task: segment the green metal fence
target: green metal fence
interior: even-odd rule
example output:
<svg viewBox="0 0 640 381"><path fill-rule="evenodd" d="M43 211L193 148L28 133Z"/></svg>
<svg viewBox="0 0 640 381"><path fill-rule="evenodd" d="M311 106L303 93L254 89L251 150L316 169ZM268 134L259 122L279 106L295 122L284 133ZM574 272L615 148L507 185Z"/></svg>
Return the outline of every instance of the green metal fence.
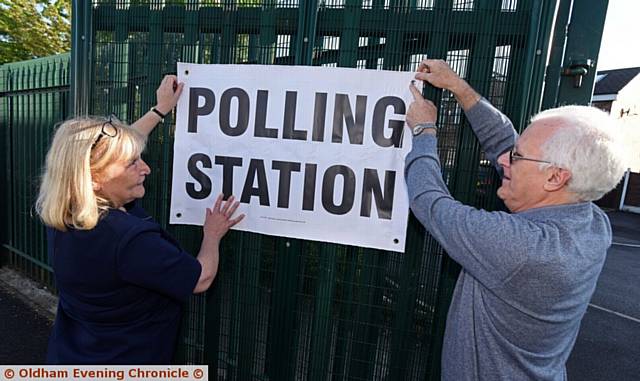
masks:
<svg viewBox="0 0 640 381"><path fill-rule="evenodd" d="M39 222L33 208L43 161L50 138L53 125L67 117L69 85L69 53L45 58L8 64L0 66L0 143L2 159L0 163L0 179L2 183L0 197L2 208L0 215L0 235L1 251L5 253L3 261L14 267L19 269L27 275L49 287L54 288L51 269L48 263L44 228Z"/></svg>
<svg viewBox="0 0 640 381"><path fill-rule="evenodd" d="M35 187L52 125L66 116L66 105L98 115L114 113L121 119L133 121L154 105L156 88L164 74L176 72L176 62L334 66L413 71L422 57L445 58L472 85L509 115L520 129L539 106L550 33L557 1L511 0L262 0L111 1L75 2L73 67L75 83L68 98L68 55L0 67L0 138L6 150L2 178L10 187L3 190L2 200L7 200L2 241L13 263L49 285L52 279L46 259L43 231L32 214ZM231 380L344 380L412 380L439 379L440 350L447 310L458 268L412 216L405 254L231 231L223 243L219 275L210 292L191 299L183 326L178 362L209 364L210 377ZM445 180L454 196L464 202L488 209L496 208L495 190L497 185L496 173L488 166L453 96L429 87L425 94L436 101L440 112L439 145ZM172 171L173 118L169 116L151 136L145 158L152 169L143 206L191 252L197 253L201 237L200 228L167 225Z"/></svg>
<svg viewBox="0 0 640 381"><path fill-rule="evenodd" d="M130 122L153 106L155 89L163 74L176 72L176 62L339 66L394 70L413 70L424 55L447 59L472 85L500 106L520 126L539 102L544 56L555 5L554 1L436 1L193 1L180 2L143 1L121 2L94 2L90 8L92 30L83 33L92 38L93 51L85 52L92 63L89 109L94 114L115 113ZM457 270L423 228L411 218L406 254L234 232L224 241L220 275L213 290L192 302L182 348L188 361L209 363L210 374L226 379L361 379L419 380L438 377L439 353L448 305ZM459 200L485 207L494 205L496 178L486 165L473 135L464 126L463 114L449 93L429 89L427 95L437 100L441 111L440 151L448 186ZM168 221L171 164L172 120L168 120L153 134L147 158L155 172L150 176L145 206L162 222ZM199 228L168 227L191 252L196 252L200 237Z"/></svg>

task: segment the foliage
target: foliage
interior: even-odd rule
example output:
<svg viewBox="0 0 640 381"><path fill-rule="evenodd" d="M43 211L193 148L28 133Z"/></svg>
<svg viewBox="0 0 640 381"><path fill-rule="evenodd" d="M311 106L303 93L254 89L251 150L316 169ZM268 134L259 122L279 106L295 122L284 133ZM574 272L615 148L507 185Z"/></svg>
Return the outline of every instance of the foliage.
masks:
<svg viewBox="0 0 640 381"><path fill-rule="evenodd" d="M0 64L17 61L32 59L70 51L71 31L71 0L0 0Z"/></svg>

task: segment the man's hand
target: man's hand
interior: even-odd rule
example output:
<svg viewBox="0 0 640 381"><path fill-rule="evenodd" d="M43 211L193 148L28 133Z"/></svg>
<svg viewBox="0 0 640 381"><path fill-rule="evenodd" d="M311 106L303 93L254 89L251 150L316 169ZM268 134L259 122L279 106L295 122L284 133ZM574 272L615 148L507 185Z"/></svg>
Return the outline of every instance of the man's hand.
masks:
<svg viewBox="0 0 640 381"><path fill-rule="evenodd" d="M427 82L436 87L446 89L452 91L464 81L456 74L444 60L436 60L426 59L421 62L417 70L416 79L427 81Z"/></svg>
<svg viewBox="0 0 640 381"><path fill-rule="evenodd" d="M441 60L436 60L426 59L421 62L414 78L425 81L436 87L448 90L454 95L461 106L466 111L473 107L481 98L479 94L475 92L472 87L455 73L445 61Z"/></svg>
<svg viewBox="0 0 640 381"><path fill-rule="evenodd" d="M437 119L437 109L431 101L424 99L421 93L412 82L410 89L414 97L414 101L410 105L406 115L406 124L412 129L417 125L423 123L436 123Z"/></svg>

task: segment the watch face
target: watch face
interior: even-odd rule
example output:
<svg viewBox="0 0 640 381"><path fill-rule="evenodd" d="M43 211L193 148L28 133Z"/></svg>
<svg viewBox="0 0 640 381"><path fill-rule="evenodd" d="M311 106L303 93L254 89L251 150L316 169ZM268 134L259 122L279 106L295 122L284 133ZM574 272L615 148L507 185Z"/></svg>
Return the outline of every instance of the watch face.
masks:
<svg viewBox="0 0 640 381"><path fill-rule="evenodd" d="M437 128L435 124L430 122L429 123L425 123L419 124L415 127L414 127L412 131L414 136L421 134L424 130L428 128L432 128L437 131Z"/></svg>

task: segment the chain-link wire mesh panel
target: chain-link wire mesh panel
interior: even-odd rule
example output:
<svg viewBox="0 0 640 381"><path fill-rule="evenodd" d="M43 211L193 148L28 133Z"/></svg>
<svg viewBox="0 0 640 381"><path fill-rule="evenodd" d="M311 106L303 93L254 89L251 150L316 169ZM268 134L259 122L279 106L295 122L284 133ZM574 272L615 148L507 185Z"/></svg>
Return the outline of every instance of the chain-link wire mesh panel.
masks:
<svg viewBox="0 0 640 381"><path fill-rule="evenodd" d="M34 208L44 159L55 125L67 118L69 83L69 53L35 60L7 64L0 66L0 147L2 147L2 194L0 199L3 205L0 225L2 250L8 252L7 259L9 265L50 288L54 288L53 275L47 256L45 230L38 218Z"/></svg>
<svg viewBox="0 0 640 381"><path fill-rule="evenodd" d="M521 126L535 103L528 95L541 90L530 86L537 62L547 40L538 38L543 21L553 17L554 1L506 0L312 0L308 1L260 0L159 1L94 1L92 6L93 44L92 58L91 109L94 114L116 113L121 119L133 121L155 104L155 89L165 73L175 73L176 62L331 66L413 71L424 57L446 59L458 73ZM204 295L192 297L184 322L178 362L207 363L212 378L235 380L261 379L266 380L372 379L411 380L438 378L439 356L445 320L456 271L440 247L411 216L405 254L231 231L222 244L220 269L213 287ZM444 178L453 195L464 202L491 209L495 207L497 177L485 159L452 94L426 86L425 94L439 106L439 146ZM152 168L143 205L166 227L171 185L174 120L171 115L152 133L145 158ZM186 249L196 254L202 235L196 227L167 226Z"/></svg>

